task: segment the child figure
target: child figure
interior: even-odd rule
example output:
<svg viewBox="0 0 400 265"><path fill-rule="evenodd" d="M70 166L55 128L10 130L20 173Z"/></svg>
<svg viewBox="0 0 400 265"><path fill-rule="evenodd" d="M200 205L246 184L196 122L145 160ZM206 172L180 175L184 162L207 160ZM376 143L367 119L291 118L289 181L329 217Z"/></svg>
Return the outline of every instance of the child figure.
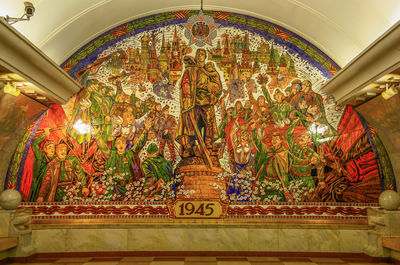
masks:
<svg viewBox="0 0 400 265"><path fill-rule="evenodd" d="M142 164L146 180L144 188L145 191L141 198L141 200L148 198L153 197L157 200L160 196L161 192L166 184L171 181L173 176L172 171L172 166L170 162L163 157L155 143L151 143L147 149L148 156L147 157Z"/></svg>
<svg viewBox="0 0 400 265"><path fill-rule="evenodd" d="M211 100L212 104L215 104L220 96L221 96L222 91L221 90L222 84L221 86L220 76L218 72L216 70L215 65L213 62L209 62L205 64L205 70L207 71L208 81L208 87L211 91Z"/></svg>

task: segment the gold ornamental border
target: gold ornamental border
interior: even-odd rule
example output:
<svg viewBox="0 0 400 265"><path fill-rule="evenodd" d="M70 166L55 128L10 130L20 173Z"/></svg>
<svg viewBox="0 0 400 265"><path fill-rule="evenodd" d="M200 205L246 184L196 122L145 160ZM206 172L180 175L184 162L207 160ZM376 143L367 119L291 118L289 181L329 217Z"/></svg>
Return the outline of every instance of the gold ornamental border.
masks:
<svg viewBox="0 0 400 265"><path fill-rule="evenodd" d="M195 199L180 199L169 203L151 202L140 203L136 202L111 202L47 203L22 203L20 208L32 209L33 215L32 220L34 226L53 225L60 226L67 225L88 226L121 224L125 226L152 225L168 225L172 226L191 225L245 225L256 226L265 225L269 226L280 225L310 225L314 226L335 225L343 226L362 225L367 225L367 210L379 206L375 204L324 203L235 203L217 202L221 204L221 211L218 216L211 216L211 218L176 218L173 207L180 203L190 202L195 204L208 203L218 201ZM237 214L237 209L244 209L243 213Z"/></svg>
<svg viewBox="0 0 400 265"><path fill-rule="evenodd" d="M347 220L345 219L335 220L336 219L324 220L296 219L289 220L284 218L270 219L190 219L160 219L156 218L152 219L131 218L117 219L100 218L94 219L53 219L49 218L45 219L37 219L33 218L32 223L33 229L58 228L67 228L72 226L77 227L105 228L109 227L111 228L117 225L121 228L156 227L180 228L189 227L250 227L259 228L263 227L268 228L279 228L283 227L288 228L302 228L306 229L319 228L335 229L339 228L344 229L369 229L368 223L366 219Z"/></svg>

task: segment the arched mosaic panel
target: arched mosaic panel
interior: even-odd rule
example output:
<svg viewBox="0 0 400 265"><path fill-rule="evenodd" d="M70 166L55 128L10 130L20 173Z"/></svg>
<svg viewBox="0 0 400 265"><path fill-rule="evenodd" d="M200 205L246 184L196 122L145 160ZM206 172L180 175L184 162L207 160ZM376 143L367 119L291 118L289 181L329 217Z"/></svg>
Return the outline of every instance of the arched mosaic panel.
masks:
<svg viewBox="0 0 400 265"><path fill-rule="evenodd" d="M31 202L66 202L60 205L77 204L80 211L67 208L75 213L85 212L84 203L112 202L138 206L152 205L147 212L141 208L120 208L119 213L154 215L182 218L188 217L205 218L260 216L279 213L279 209L271 210L267 205L307 205L311 202L326 205L345 203L351 208L346 210L335 208L329 214L357 215L366 211L350 207L360 203L362 208L376 202L381 190L394 188L393 175L383 147L374 132L350 106L343 108L336 105L333 98L319 93L319 88L339 69L334 62L308 42L281 27L250 17L231 13L183 11L156 15L129 22L97 38L81 49L62 65L65 69L85 87L65 105L54 105L29 128L15 154L8 173L8 187L20 187L24 200ZM291 208L283 214L294 215L315 214L315 208L298 211Z"/></svg>

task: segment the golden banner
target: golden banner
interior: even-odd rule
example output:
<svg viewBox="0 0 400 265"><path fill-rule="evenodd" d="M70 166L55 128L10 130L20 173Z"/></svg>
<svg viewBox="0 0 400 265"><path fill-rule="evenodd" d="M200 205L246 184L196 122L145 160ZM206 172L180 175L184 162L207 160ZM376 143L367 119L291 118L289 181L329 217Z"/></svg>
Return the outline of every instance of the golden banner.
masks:
<svg viewBox="0 0 400 265"><path fill-rule="evenodd" d="M222 218L225 212L224 206L218 201L213 201L191 200L176 200L174 204L169 207L171 211L171 215L175 216L177 218Z"/></svg>

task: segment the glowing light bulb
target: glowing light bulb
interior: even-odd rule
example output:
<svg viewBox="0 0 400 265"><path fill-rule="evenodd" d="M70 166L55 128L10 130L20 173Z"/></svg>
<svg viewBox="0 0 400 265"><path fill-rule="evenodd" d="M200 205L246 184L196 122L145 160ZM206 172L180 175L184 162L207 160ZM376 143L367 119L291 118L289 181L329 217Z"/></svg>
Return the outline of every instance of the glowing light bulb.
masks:
<svg viewBox="0 0 400 265"><path fill-rule="evenodd" d="M79 119L73 126L73 128L77 130L79 132L77 133L84 134L89 134L91 131L91 126L87 124L86 124L81 120Z"/></svg>
<svg viewBox="0 0 400 265"><path fill-rule="evenodd" d="M319 134L323 134L328 130L328 126L326 125L317 125L315 122L310 125L309 130L310 132L316 134L314 133Z"/></svg>

